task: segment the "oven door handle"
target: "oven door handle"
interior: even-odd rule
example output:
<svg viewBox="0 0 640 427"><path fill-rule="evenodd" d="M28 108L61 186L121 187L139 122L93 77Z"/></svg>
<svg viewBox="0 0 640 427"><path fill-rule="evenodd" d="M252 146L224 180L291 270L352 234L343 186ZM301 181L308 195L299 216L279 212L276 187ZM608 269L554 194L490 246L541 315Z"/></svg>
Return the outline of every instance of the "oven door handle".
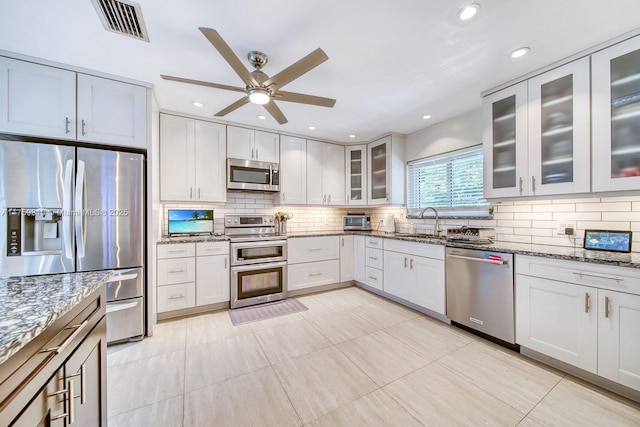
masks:
<svg viewBox="0 0 640 427"><path fill-rule="evenodd" d="M232 272L243 272L255 270L269 269L283 267L287 266L287 261L280 261L282 262L264 263L259 263L244 265L236 266L232 266L231 269Z"/></svg>
<svg viewBox="0 0 640 427"><path fill-rule="evenodd" d="M287 241L285 240L267 240L258 242L254 241L248 242L239 242L231 243L231 250L234 251L238 249L247 248L265 247L272 246L282 246L286 251Z"/></svg>

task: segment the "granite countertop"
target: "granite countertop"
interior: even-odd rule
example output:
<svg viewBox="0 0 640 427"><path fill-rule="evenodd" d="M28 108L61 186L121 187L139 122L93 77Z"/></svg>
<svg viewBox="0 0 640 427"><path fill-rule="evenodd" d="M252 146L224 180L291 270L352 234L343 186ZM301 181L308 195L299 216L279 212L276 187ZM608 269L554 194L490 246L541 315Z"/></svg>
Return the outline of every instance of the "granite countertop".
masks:
<svg viewBox="0 0 640 427"><path fill-rule="evenodd" d="M210 242L215 242L226 241L229 239L223 235L206 235L204 236L175 236L171 237L167 236L163 236L160 240L157 241L157 244L170 244L187 243Z"/></svg>
<svg viewBox="0 0 640 427"><path fill-rule="evenodd" d="M445 245L451 247L510 253L550 258L610 265L634 268L640 268L640 253L620 253L586 250L580 247L568 247L505 242L495 242L489 245L478 245L456 242L449 242L442 238L436 238L412 236L402 233L390 233L371 231L321 231L319 232L304 232L288 234L288 238L320 236L361 235L431 244Z"/></svg>
<svg viewBox="0 0 640 427"><path fill-rule="evenodd" d="M98 272L76 273L8 278L0 278L0 364L3 363L81 301L105 283L112 274L111 270Z"/></svg>

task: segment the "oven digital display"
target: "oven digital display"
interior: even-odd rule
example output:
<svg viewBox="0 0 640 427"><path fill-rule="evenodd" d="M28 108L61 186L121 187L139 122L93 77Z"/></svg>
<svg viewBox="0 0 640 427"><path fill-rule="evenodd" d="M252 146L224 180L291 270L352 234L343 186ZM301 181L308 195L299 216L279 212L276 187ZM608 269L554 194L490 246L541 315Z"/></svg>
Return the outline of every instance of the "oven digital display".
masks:
<svg viewBox="0 0 640 427"><path fill-rule="evenodd" d="M240 224L260 225L262 225L263 221L262 222L263 218L261 217L241 217L240 220Z"/></svg>

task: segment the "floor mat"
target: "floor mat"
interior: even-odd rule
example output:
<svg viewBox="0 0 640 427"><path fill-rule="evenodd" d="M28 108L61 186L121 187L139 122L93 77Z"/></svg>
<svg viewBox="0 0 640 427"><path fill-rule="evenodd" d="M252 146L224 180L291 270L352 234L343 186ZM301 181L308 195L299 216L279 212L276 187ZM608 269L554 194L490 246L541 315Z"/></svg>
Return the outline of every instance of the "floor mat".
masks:
<svg viewBox="0 0 640 427"><path fill-rule="evenodd" d="M286 315L308 310L306 306L296 299L286 299L284 300L242 308L229 310L229 314L233 325L237 325Z"/></svg>

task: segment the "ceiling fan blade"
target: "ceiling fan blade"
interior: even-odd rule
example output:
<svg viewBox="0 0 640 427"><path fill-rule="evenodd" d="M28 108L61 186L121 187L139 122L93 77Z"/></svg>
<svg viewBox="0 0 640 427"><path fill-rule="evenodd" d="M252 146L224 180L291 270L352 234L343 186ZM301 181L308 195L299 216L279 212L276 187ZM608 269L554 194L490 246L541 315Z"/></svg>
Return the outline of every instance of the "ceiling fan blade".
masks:
<svg viewBox="0 0 640 427"><path fill-rule="evenodd" d="M263 105L263 106L273 117L280 125L287 123L288 121L282 112L272 99L268 103Z"/></svg>
<svg viewBox="0 0 640 427"><path fill-rule="evenodd" d="M248 103L249 102L249 98L245 96L222 110L216 113L214 116L221 117L231 112Z"/></svg>
<svg viewBox="0 0 640 427"><path fill-rule="evenodd" d="M328 57L322 49L318 48L303 58L270 78L263 83L264 87L274 83L278 89L282 87L306 73L322 63L328 59Z"/></svg>
<svg viewBox="0 0 640 427"><path fill-rule="evenodd" d="M228 90L240 92L246 92L245 88L238 87L220 84L202 81L183 78L165 75L161 75L162 78L167 80L204 86L215 88Z"/></svg>
<svg viewBox="0 0 640 427"><path fill-rule="evenodd" d="M250 84L256 86L258 85L256 81L237 56L219 34L216 30L204 27L199 27L199 29L210 42L219 52L223 57L246 84Z"/></svg>
<svg viewBox="0 0 640 427"><path fill-rule="evenodd" d="M337 101L334 99L321 97L310 95L291 92L277 91L275 95L279 101L283 101L299 103L327 107L333 107Z"/></svg>

